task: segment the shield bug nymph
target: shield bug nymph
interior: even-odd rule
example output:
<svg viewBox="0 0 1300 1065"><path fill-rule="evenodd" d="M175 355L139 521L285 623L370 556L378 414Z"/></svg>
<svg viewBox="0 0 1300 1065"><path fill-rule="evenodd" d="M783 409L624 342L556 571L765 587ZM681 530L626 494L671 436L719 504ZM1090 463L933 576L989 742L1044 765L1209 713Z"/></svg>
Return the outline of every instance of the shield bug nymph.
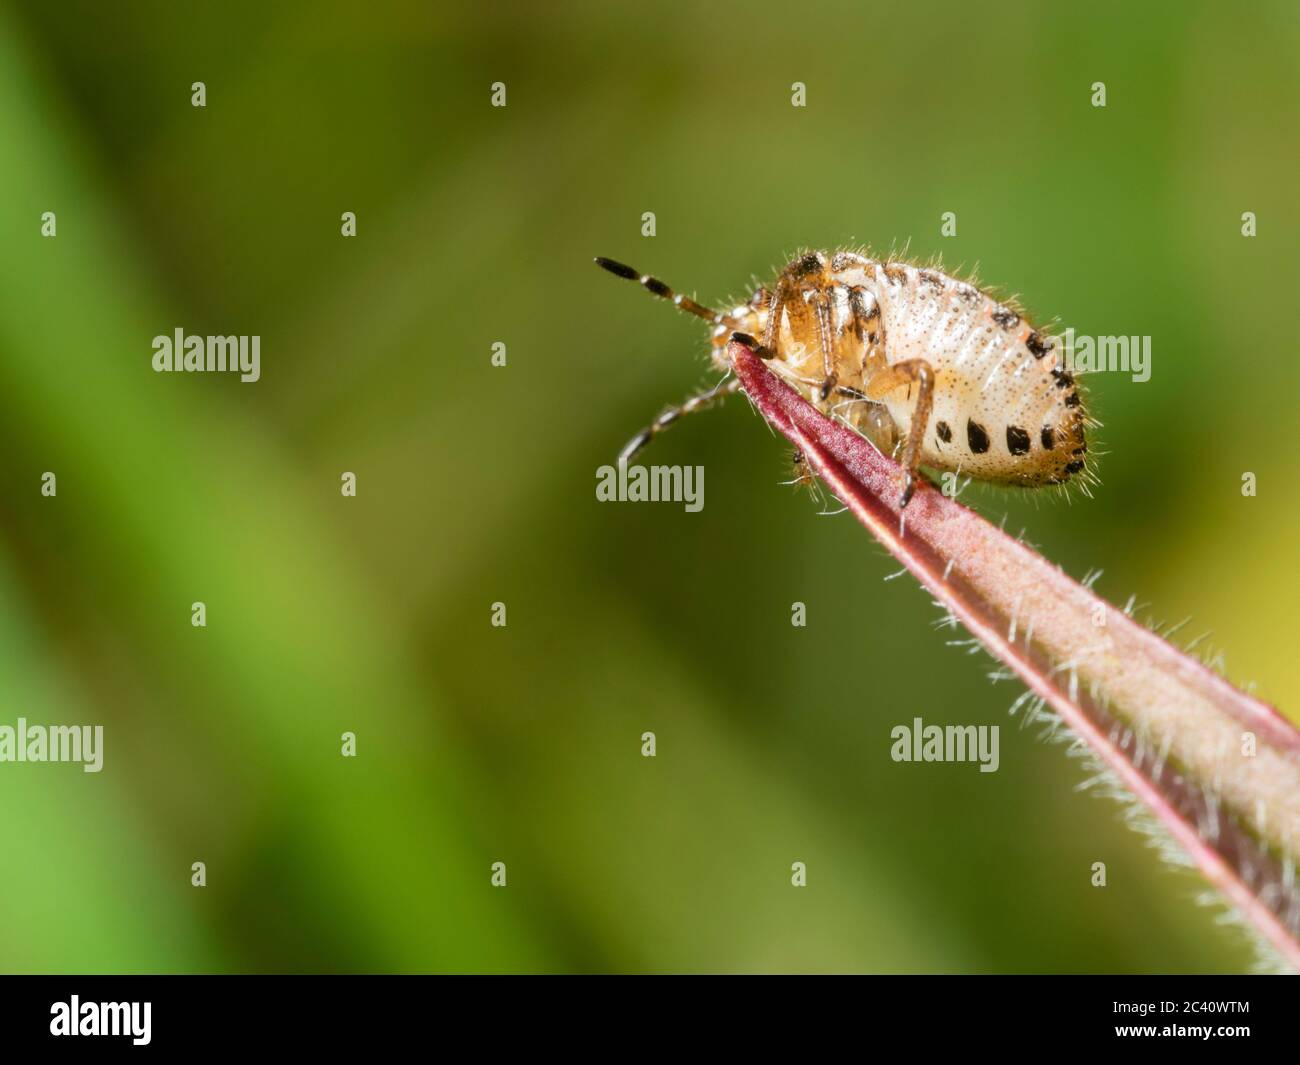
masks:
<svg viewBox="0 0 1300 1065"><path fill-rule="evenodd" d="M1013 309L974 285L933 269L846 252L808 252L791 261L770 287L760 288L748 303L721 314L677 293L659 280L613 260L596 258L597 265L712 323L712 360L727 372L726 346L733 337L753 348L774 371L809 400L863 434L886 454L898 454L905 472L900 506L911 498L920 466L960 473L982 481L1028 487L1063 484L1086 471L1086 411L1073 375L1060 361L1060 345ZM739 382L729 377L710 390L664 412L628 444L619 459L625 463L673 421L737 390Z"/></svg>

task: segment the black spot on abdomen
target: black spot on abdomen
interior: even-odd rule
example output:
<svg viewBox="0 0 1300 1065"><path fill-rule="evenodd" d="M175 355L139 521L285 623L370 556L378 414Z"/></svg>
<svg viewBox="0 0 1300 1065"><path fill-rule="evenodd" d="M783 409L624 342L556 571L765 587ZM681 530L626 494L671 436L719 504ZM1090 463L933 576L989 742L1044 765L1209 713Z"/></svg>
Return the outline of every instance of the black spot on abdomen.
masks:
<svg viewBox="0 0 1300 1065"><path fill-rule="evenodd" d="M1030 449L1030 440L1028 432L1022 428L1014 426L1008 426L1006 432L1006 439L1009 452L1013 455L1023 455L1028 453Z"/></svg>
<svg viewBox="0 0 1300 1065"><path fill-rule="evenodd" d="M1045 450L1052 450L1054 447L1054 433L1052 427L1048 426L1044 426L1041 431L1041 441L1042 445Z"/></svg>
<svg viewBox="0 0 1300 1065"><path fill-rule="evenodd" d="M990 442L986 430L980 425L972 420L968 419L967 428L968 445L971 452L975 454L983 454L989 450Z"/></svg>
<svg viewBox="0 0 1300 1065"><path fill-rule="evenodd" d="M950 443L952 438L951 430L947 423L943 421L939 421L936 425L936 430L938 438L944 443Z"/></svg>

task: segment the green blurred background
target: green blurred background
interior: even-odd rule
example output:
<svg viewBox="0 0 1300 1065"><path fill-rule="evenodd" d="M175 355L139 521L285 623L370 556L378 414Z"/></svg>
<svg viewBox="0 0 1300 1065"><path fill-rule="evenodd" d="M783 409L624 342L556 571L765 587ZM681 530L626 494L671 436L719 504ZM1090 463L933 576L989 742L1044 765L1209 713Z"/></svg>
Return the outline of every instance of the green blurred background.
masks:
<svg viewBox="0 0 1300 1065"><path fill-rule="evenodd" d="M710 301L742 295L802 246L896 245L967 267L1080 333L1152 335L1151 381L1101 374L1089 383L1105 455L1096 499L1062 502L975 488L965 498L1077 574L1103 568L1099 592L1214 637L1231 677L1293 712L1300 702L1294 543L1300 511L1287 446L1300 376L1293 335L1300 18L1296 4L450 4L6 3L0 9L0 719L105 725L105 768L0 764L0 968L24 971L1237 971L1252 966L1250 946L1122 823L1120 808L1074 790L1087 773L1006 715L1019 687L988 682L989 662L946 646L934 606L858 526L785 487L788 453L741 400L683 424L656 444L653 461L706 466L705 509L595 502L595 470L661 407L706 381L704 328L593 268L594 253L624 259ZM1000 772L889 761L889 729L912 720L1003 725ZM262 381L152 373L151 337L175 329L262 336ZM357 732L359 758L340 758L342 731ZM342 471L358 473L358 498L339 495ZM492 862L508 863L508 888L489 886ZM808 888L789 886L794 860L808 863ZM508 604L507 628L489 626L492 602ZM43 211L57 212L58 237L40 237ZM1109 886L1090 886L1092 862L1107 862ZM494 81L507 83L507 108L488 106ZM657 732L658 757L640 757L644 730ZM1240 235L1242 211L1258 214L1258 237ZM958 214L958 236L940 237L942 212ZM194 600L207 603L208 628L190 626ZM808 627L790 626L794 600L808 604ZM202 860L209 886L190 887L190 863ZM807 83L807 108L790 106L792 82ZM1090 106L1092 82L1106 82L1108 107ZM58 473L57 498L39 494L45 470ZM1258 497L1241 497L1242 472L1258 475ZM490 366L494 341L508 344L508 367ZM657 213L657 236L640 236L642 211ZM207 83L207 108L189 104L195 80Z"/></svg>

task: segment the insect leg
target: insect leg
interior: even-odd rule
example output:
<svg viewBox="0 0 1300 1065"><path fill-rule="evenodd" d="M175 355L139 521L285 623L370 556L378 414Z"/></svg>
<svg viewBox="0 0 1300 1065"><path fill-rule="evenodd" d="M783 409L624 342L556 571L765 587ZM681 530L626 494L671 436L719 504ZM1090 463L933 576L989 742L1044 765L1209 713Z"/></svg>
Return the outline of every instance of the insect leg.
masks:
<svg viewBox="0 0 1300 1065"><path fill-rule="evenodd" d="M795 448L791 456L791 464L793 475L792 480L784 483L791 485L795 490L806 489L812 497L820 503L824 503L824 498L816 476L806 457L799 448Z"/></svg>
<svg viewBox="0 0 1300 1065"><path fill-rule="evenodd" d="M829 299L825 290L825 259L817 253L808 253L790 263L783 271L771 296L763 344L769 350L775 350L783 315L788 318L794 336L807 335L807 326L815 324L817 340L821 350L824 376L817 390L818 401L823 404L836 387L837 378Z"/></svg>
<svg viewBox="0 0 1300 1065"><path fill-rule="evenodd" d="M740 332L732 332L730 339L741 344L747 348L754 354L766 361L775 358L775 352L761 343L751 335Z"/></svg>
<svg viewBox="0 0 1300 1065"><path fill-rule="evenodd" d="M860 365L859 378L868 381L888 366L885 350L885 332L879 303L873 293L864 288L854 287L849 290L851 335L848 339L848 351L840 353L841 365ZM848 406L846 421L869 439L882 454L891 456L895 453L897 441L896 427L888 411L878 400L872 399L863 391L836 384L835 395L849 397L836 406Z"/></svg>
<svg viewBox="0 0 1300 1065"><path fill-rule="evenodd" d="M899 505L904 508L912 497L916 484L921 443L925 438L933 404L934 371L928 362L922 359L909 359L882 370L868 380L865 391L868 398L879 400L903 384L910 385L915 382L919 387L902 460L905 473L904 486Z"/></svg>
<svg viewBox="0 0 1300 1065"><path fill-rule="evenodd" d="M784 268L771 295L768 307L769 311L762 345L769 350L775 350L783 314L789 315L793 332L800 333L799 326L807 316L807 304L802 297L796 298L797 294L814 286L824 272L825 264L821 256L816 253L809 253L793 261Z"/></svg>
<svg viewBox="0 0 1300 1065"><path fill-rule="evenodd" d="M813 474L802 451L796 447L793 452L791 461L795 476L793 483L796 487L813 488L816 482Z"/></svg>
<svg viewBox="0 0 1300 1065"><path fill-rule="evenodd" d="M811 300L813 304L818 326L818 337L823 357L824 378L818 389L819 399L823 404L836 387L838 379L834 364L834 352L833 348L829 301L825 291L820 289L811 291Z"/></svg>
<svg viewBox="0 0 1300 1065"><path fill-rule="evenodd" d="M766 324L761 346L766 350L774 351L782 317L785 312L794 285L787 274L783 272L771 294Z"/></svg>
<svg viewBox="0 0 1300 1065"><path fill-rule="evenodd" d="M740 382L738 378L728 377L706 392L693 396L679 405L668 407L649 425L628 442L619 454L618 461L619 465L626 465L657 435L684 415L690 414L702 409L739 390Z"/></svg>
<svg viewBox="0 0 1300 1065"><path fill-rule="evenodd" d="M836 386L834 394L845 398L835 405L834 411L838 412L841 407L849 407L848 412L843 419L864 436L883 454L893 456L896 442L895 426L892 418L882 404L877 401L868 399L866 393L846 386Z"/></svg>

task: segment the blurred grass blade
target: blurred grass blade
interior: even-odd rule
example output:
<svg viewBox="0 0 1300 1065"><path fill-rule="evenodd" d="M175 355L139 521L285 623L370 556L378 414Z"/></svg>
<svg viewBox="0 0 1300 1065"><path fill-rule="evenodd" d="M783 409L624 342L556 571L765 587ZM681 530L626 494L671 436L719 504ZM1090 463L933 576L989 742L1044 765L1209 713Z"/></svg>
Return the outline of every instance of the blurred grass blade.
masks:
<svg viewBox="0 0 1300 1065"><path fill-rule="evenodd" d="M1300 969L1300 899L1294 871L1300 844L1300 733L1271 707L1247 695L1069 577L1060 568L929 485L920 486L901 523L897 504L902 482L901 469L858 434L821 414L769 371L754 353L733 341L729 355L745 391L769 423L791 440L833 493L989 651L1017 673L1034 693L1052 707L1115 777L1137 796L1206 876L1292 969Z"/></svg>

